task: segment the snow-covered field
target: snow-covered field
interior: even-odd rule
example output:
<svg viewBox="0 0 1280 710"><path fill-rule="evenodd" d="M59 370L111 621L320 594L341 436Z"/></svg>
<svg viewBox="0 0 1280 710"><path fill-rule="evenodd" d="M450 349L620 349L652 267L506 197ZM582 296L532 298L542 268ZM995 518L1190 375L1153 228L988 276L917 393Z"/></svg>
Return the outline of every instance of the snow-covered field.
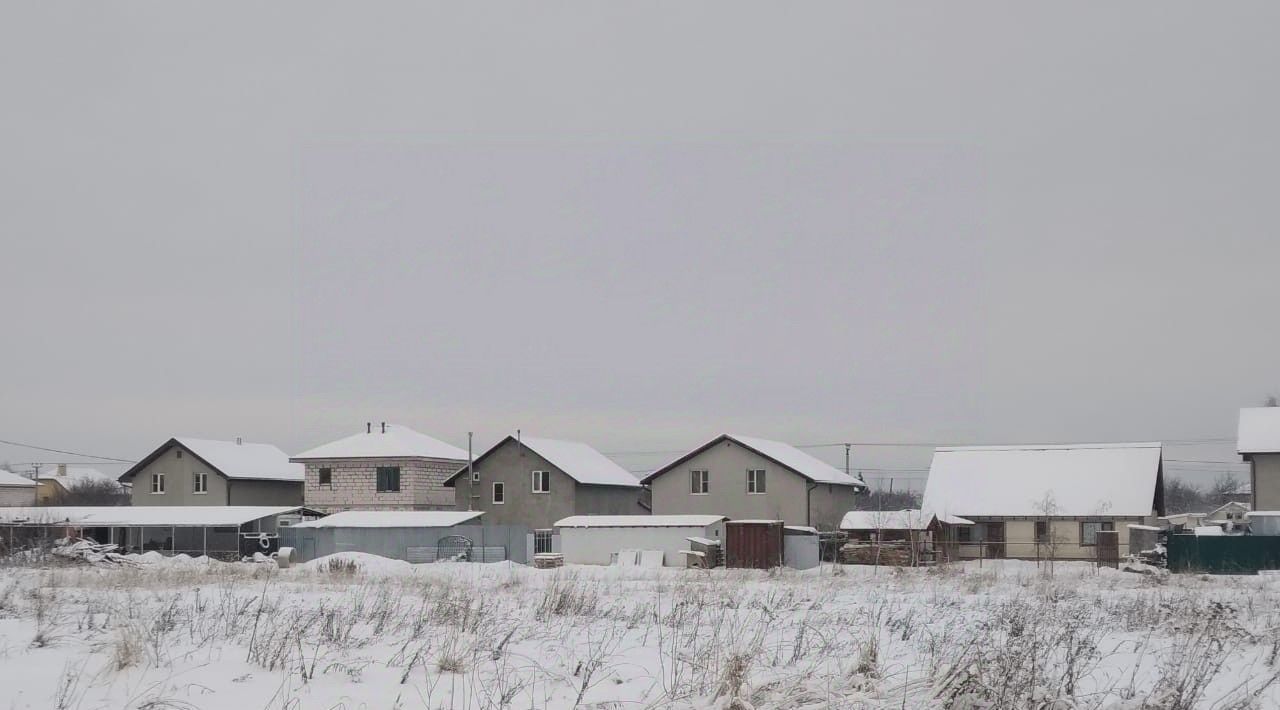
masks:
<svg viewBox="0 0 1280 710"><path fill-rule="evenodd" d="M0 708L277 709L510 708L1280 708L1280 577L1178 577L1160 578L1058 562L1052 578L1029 562L919 570L828 566L807 573L574 567L541 571L507 564L410 565L351 552L284 571L265 564L228 564L183 558L129 568L7 566L0 570Z"/></svg>

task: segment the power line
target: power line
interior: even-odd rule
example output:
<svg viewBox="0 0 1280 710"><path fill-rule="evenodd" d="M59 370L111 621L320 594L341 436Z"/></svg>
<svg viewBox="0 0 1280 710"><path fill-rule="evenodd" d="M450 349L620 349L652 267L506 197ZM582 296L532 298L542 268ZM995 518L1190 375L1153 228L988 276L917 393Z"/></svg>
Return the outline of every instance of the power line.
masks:
<svg viewBox="0 0 1280 710"><path fill-rule="evenodd" d="M943 442L896 442L856 441L806 444L795 444L793 448L804 449L831 448L848 446L859 447L939 448L977 446L1077 446L1093 444L1105 445L1135 442L1131 440L1120 442L1081 441L1075 442L1036 442L1029 444L986 444ZM1238 440L1234 437L1205 437L1201 438L1169 439L1151 439L1158 442L1163 446L1190 446L1221 443L1232 443ZM620 451L604 452L608 456L679 454L689 453L689 449L675 450Z"/></svg>
<svg viewBox="0 0 1280 710"><path fill-rule="evenodd" d="M112 457L101 456L51 448L0 439L0 444L5 444L25 448L86 458L89 458L120 463L131 464L136 463L136 461L128 460Z"/></svg>

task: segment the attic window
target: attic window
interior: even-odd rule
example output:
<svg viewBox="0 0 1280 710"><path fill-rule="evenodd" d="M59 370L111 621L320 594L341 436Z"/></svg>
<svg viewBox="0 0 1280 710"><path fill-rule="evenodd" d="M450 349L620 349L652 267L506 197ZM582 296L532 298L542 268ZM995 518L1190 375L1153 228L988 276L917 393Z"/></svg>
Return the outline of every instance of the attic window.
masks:
<svg viewBox="0 0 1280 710"><path fill-rule="evenodd" d="M332 469L327 467L318 469L318 485L331 487L332 483Z"/></svg>
<svg viewBox="0 0 1280 710"><path fill-rule="evenodd" d="M183 452L181 449L177 449L176 452L176 458L181 459L183 456Z"/></svg>

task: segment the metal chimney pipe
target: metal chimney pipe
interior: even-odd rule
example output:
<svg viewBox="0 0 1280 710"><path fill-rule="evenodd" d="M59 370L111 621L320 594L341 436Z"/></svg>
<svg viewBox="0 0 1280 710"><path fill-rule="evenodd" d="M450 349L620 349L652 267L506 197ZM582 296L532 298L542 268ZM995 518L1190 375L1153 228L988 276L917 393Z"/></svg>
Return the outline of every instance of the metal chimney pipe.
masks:
<svg viewBox="0 0 1280 710"><path fill-rule="evenodd" d="M371 433L371 422L367 422L366 424L367 434Z"/></svg>
<svg viewBox="0 0 1280 710"><path fill-rule="evenodd" d="M385 421L381 423L381 433L385 434L386 432L386 423Z"/></svg>

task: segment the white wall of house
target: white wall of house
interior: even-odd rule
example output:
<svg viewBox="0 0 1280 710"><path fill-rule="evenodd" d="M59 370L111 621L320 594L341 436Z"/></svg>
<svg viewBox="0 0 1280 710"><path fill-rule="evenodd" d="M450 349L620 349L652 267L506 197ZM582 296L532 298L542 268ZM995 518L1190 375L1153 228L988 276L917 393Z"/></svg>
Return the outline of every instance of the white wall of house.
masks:
<svg viewBox="0 0 1280 710"><path fill-rule="evenodd" d="M1052 519L1049 524L1049 543L1038 543L1036 537L1036 520L1004 520L1004 558L1041 559L1052 557L1061 560L1092 560L1096 558L1096 546L1081 544L1081 522L1108 522L1118 534L1119 554L1123 556L1129 553L1129 524L1152 524L1152 518L1078 518ZM985 532L987 522L996 522L991 519L975 517L971 532L974 542L970 544L958 543L958 557L969 559L992 556Z"/></svg>
<svg viewBox="0 0 1280 710"><path fill-rule="evenodd" d="M718 522L708 526L652 527L560 527L555 529L560 538L560 550L566 563L605 565L610 564L613 554L623 549L663 550L665 567L683 567L686 563L679 551L691 549L688 537L704 537L716 540L724 540L724 522Z"/></svg>
<svg viewBox="0 0 1280 710"><path fill-rule="evenodd" d="M1270 511L1280 510L1280 453L1251 454L1251 473L1253 496L1253 510Z"/></svg>
<svg viewBox="0 0 1280 710"><path fill-rule="evenodd" d="M30 486L4 486L0 487L0 506L12 507L21 506L32 506L36 505L36 495L37 487L34 485Z"/></svg>

